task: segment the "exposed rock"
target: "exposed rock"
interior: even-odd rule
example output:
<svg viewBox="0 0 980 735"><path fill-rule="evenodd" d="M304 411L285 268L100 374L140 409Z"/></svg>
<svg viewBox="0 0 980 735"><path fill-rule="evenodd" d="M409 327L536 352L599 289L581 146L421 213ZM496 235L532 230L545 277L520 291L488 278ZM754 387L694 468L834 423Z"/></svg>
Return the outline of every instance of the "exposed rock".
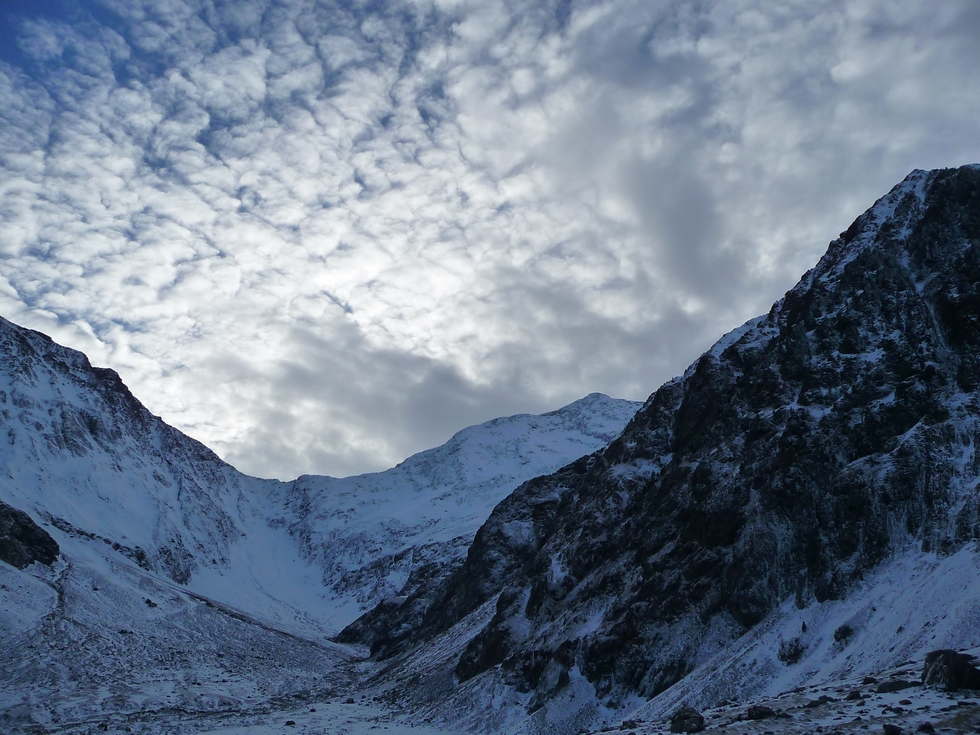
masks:
<svg viewBox="0 0 980 735"><path fill-rule="evenodd" d="M777 658L784 663L788 665L792 665L798 663L807 650L800 638L796 637L787 641L781 641L777 654Z"/></svg>
<svg viewBox="0 0 980 735"><path fill-rule="evenodd" d="M821 695L818 699L812 700L808 702L805 706L807 708L814 708L828 703L837 701L838 700L827 695Z"/></svg>
<svg viewBox="0 0 980 735"><path fill-rule="evenodd" d="M35 523L27 514L0 501L0 560L21 570L36 561L49 566L59 557L60 549L56 541L42 528Z"/></svg>
<svg viewBox="0 0 980 735"><path fill-rule="evenodd" d="M881 683L877 686L875 691L880 694L885 693L890 693L900 691L916 685L912 682L898 679L893 679Z"/></svg>
<svg viewBox="0 0 980 735"><path fill-rule="evenodd" d="M973 657L947 649L931 651L926 657L921 679L923 684L940 686L947 691L956 691L960 689L980 689L980 671L973 664Z"/></svg>
<svg viewBox="0 0 980 735"><path fill-rule="evenodd" d="M890 723L886 723L882 725L884 735L902 735L902 728L896 725Z"/></svg>
<svg viewBox="0 0 980 735"><path fill-rule="evenodd" d="M759 720L771 718L777 716L778 713L770 707L765 705L751 705L746 711L745 715L748 720Z"/></svg>
<svg viewBox="0 0 980 735"><path fill-rule="evenodd" d="M671 718L671 724L670 728L672 733L695 733L704 730L705 722L703 715L693 708L685 706L678 710Z"/></svg>
<svg viewBox="0 0 980 735"><path fill-rule="evenodd" d="M846 701L854 701L862 699L863 697L862 693L858 690L852 690L845 698Z"/></svg>

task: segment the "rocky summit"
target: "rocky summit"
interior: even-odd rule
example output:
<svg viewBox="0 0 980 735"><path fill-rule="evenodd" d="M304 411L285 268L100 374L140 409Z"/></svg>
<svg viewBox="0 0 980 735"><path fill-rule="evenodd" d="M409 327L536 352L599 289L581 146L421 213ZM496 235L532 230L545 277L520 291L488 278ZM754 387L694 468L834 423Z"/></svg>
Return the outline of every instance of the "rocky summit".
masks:
<svg viewBox="0 0 980 735"><path fill-rule="evenodd" d="M847 599L889 560L950 558L980 537L977 496L980 461L980 167L912 173L833 241L820 262L768 312L722 338L680 377L661 386L611 445L552 474L529 481L500 503L476 535L463 566L437 589L401 603L402 619L391 606L351 628L348 637L370 645L376 658L397 660L465 625L476 629L450 663L458 703L461 690L495 692L495 701L537 716L538 728L575 731L578 724L661 694L704 665L731 664L734 643L788 605L800 612ZM773 640L771 656L743 681L716 675L712 692L738 694L766 686L823 644L811 634ZM864 622L834 628L838 653L870 634ZM429 684L435 692L447 681L433 676Z"/></svg>

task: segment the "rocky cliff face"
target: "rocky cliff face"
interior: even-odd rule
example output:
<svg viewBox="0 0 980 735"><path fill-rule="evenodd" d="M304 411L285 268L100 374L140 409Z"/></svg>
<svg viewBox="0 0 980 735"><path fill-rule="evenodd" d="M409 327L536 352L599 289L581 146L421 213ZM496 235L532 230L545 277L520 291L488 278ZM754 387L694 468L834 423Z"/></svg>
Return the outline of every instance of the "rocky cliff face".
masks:
<svg viewBox="0 0 980 735"><path fill-rule="evenodd" d="M681 376L658 389L612 445L555 473L526 483L499 505L477 534L463 566L447 582L360 621L347 635L371 644L377 658L412 649L444 633L496 598L493 616L465 646L455 663L456 682L463 685L491 674L530 712L576 687L615 707L634 695L650 697L668 688L790 599L800 607L845 596L858 580L902 549L949 554L980 537L978 498L980 419L980 167L915 172L853 223L812 270L768 312L724 337Z"/></svg>
<svg viewBox="0 0 980 735"><path fill-rule="evenodd" d="M23 569L35 562L51 566L57 558L60 552L59 546L50 535L41 528L25 513L0 501L0 560L18 569Z"/></svg>

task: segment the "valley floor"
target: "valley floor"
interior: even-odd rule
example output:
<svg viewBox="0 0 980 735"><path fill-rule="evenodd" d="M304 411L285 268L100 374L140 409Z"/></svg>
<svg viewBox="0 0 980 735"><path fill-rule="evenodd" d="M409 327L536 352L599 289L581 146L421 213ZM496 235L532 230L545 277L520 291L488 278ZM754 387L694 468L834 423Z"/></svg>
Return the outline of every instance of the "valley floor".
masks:
<svg viewBox="0 0 980 735"><path fill-rule="evenodd" d="M435 735L441 731L402 723L391 711L357 692L363 651L335 644L313 632L304 635L251 616L173 584L92 545L72 544L71 552L51 569L35 564L23 572L0 563L0 734L79 735L110 733L173 735L188 733L263 733L351 734L382 732L418 735Z"/></svg>
<svg viewBox="0 0 980 735"><path fill-rule="evenodd" d="M96 715L79 721L41 725L18 719L16 712L9 711L0 716L0 731L7 733L22 733L53 735L100 735L104 733L131 733L135 735L184 735L191 732L197 735L277 735L293 733L297 735L365 735L379 733L394 735L453 735L446 731L424 726L406 724L378 707L362 702L351 704L336 700L322 700L314 696L300 704L288 701L266 702L241 708L237 707L194 712L174 707L143 710L126 714Z"/></svg>

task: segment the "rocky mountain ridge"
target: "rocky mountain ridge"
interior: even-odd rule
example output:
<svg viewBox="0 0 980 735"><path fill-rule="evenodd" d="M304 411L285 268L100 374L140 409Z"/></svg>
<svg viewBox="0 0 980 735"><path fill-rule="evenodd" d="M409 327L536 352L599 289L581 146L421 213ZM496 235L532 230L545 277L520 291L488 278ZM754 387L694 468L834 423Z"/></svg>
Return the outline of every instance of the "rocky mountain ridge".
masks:
<svg viewBox="0 0 980 735"><path fill-rule="evenodd" d="M963 550L980 538L977 489L980 471L980 240L980 167L912 173L841 234L818 264L768 312L724 337L681 376L659 388L611 445L552 474L529 481L502 502L477 534L462 568L446 582L397 608L376 611L349 629L351 638L369 644L397 680L400 662L462 628L472 636L447 659L456 683L447 687L444 675L430 677L431 697L452 700L451 708L493 706L498 712L474 726L495 729L503 706L529 731L572 732L583 723L665 693L702 666L730 661L737 641L783 608L813 609L847 599L867 576L898 555L911 552L919 564ZM795 663L780 662L775 640L773 650L753 684L758 690L806 658L808 642ZM975 576L965 575L969 609L980 597ZM969 635L962 625L948 637Z"/></svg>

